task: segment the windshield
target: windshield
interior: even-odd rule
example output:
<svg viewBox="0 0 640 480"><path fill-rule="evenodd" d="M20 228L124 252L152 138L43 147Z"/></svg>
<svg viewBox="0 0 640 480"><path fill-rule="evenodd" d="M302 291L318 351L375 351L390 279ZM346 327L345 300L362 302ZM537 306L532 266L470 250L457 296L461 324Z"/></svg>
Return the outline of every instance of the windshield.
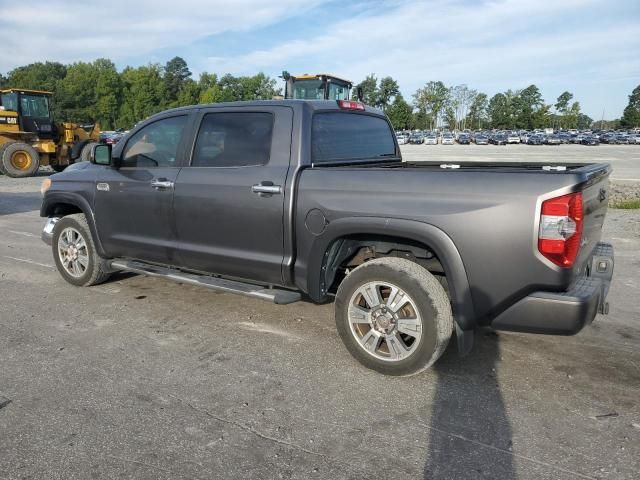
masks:
<svg viewBox="0 0 640 480"><path fill-rule="evenodd" d="M6 93L1 95L1 104L5 110L17 112L18 106L17 94L13 93Z"/></svg>
<svg viewBox="0 0 640 480"><path fill-rule="evenodd" d="M44 96L32 95L26 95L22 94L20 98L20 102L21 114L26 117L47 118L49 117L49 109L48 98Z"/></svg>
<svg viewBox="0 0 640 480"><path fill-rule="evenodd" d="M312 162L317 163L376 159L387 160L396 156L394 137L393 131L386 120L382 117L341 112L325 112L315 114L313 118L312 133Z"/></svg>
<svg viewBox="0 0 640 480"><path fill-rule="evenodd" d="M296 99L319 100L324 99L324 91L321 80L315 79L310 79L308 80L297 80L293 83L292 90L292 98Z"/></svg>

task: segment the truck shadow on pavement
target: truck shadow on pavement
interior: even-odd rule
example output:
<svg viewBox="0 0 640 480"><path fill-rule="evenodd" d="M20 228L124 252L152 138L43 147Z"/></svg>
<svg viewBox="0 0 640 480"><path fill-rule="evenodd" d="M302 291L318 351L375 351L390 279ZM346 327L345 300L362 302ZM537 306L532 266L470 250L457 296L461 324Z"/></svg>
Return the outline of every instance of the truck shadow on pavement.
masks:
<svg viewBox="0 0 640 480"><path fill-rule="evenodd" d="M42 197L39 192L0 192L0 216L35 211L39 211L42 203Z"/></svg>
<svg viewBox="0 0 640 480"><path fill-rule="evenodd" d="M427 457L423 471L425 479L515 479L512 451L512 432L497 377L497 365L500 361L499 334L487 329L477 329L475 333L474 346L470 354L462 358L458 355L454 337L449 345L448 352L432 367L438 376L430 423L427 427L429 437Z"/></svg>

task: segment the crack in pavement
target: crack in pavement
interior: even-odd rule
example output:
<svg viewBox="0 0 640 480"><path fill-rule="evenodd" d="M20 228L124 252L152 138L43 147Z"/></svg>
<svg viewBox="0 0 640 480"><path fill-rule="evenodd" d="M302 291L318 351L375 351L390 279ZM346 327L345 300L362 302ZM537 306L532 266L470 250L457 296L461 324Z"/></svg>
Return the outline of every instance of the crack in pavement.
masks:
<svg viewBox="0 0 640 480"><path fill-rule="evenodd" d="M596 478L551 464L520 454L475 440L471 439L459 434L457 434L422 423L419 424L421 426L429 430L435 431L442 434L489 449L515 457L555 470L588 480L597 480Z"/></svg>
<svg viewBox="0 0 640 480"><path fill-rule="evenodd" d="M327 455L322 453L307 449L297 444L291 443L281 439L267 435L257 430L252 427L236 421L217 416L206 410L195 406L183 399L171 394L167 395L174 398L196 411L206 415L220 422L234 426L250 433L260 438L293 448L302 452L320 457L327 458Z"/></svg>

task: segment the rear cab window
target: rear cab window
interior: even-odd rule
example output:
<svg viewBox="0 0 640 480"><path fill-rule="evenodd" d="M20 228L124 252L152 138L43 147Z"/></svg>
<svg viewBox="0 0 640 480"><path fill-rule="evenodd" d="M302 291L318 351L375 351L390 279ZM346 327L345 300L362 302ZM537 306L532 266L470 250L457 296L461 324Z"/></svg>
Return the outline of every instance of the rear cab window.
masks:
<svg viewBox="0 0 640 480"><path fill-rule="evenodd" d="M336 111L329 112L319 112L313 115L312 131L311 160L313 164L330 163L344 161L371 160L387 160L399 156L396 150L395 136L394 132L386 119L380 116Z"/></svg>

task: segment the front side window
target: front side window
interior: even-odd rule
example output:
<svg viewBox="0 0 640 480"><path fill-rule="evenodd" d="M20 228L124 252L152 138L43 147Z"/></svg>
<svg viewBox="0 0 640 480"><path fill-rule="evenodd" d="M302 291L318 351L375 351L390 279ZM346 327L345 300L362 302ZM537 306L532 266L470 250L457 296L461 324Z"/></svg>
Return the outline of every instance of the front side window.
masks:
<svg viewBox="0 0 640 480"><path fill-rule="evenodd" d="M191 165L195 167L232 167L262 165L268 163L270 155L273 126L273 117L271 113L263 112L222 112L205 114L199 130L193 157Z"/></svg>
<svg viewBox="0 0 640 480"><path fill-rule="evenodd" d="M21 95L20 100L20 105L21 115L26 117L43 118L49 118L49 109L47 97L34 95Z"/></svg>
<svg viewBox="0 0 640 480"><path fill-rule="evenodd" d="M176 167L178 148L187 119L187 115L183 115L159 120L144 127L133 135L128 141L122 156L122 167Z"/></svg>

